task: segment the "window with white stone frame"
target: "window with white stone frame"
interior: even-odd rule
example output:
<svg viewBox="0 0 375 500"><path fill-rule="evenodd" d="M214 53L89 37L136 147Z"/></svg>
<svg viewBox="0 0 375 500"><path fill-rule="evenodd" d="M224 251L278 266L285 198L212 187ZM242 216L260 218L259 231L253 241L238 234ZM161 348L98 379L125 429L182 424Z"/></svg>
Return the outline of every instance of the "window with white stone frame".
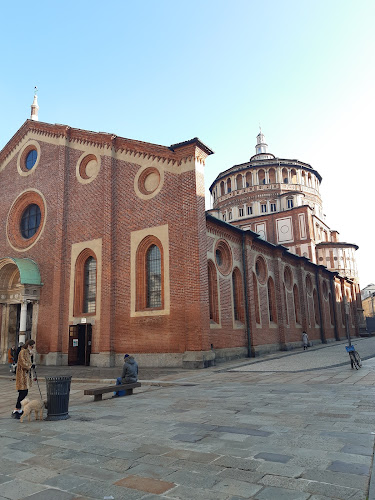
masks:
<svg viewBox="0 0 375 500"><path fill-rule="evenodd" d="M276 203L270 203L270 211L272 212L276 212Z"/></svg>
<svg viewBox="0 0 375 500"><path fill-rule="evenodd" d="M252 206L248 206L247 209L247 215L252 215Z"/></svg>
<svg viewBox="0 0 375 500"><path fill-rule="evenodd" d="M261 213L266 213L267 211L267 204L261 204Z"/></svg>
<svg viewBox="0 0 375 500"><path fill-rule="evenodd" d="M244 215L244 209L243 208L239 208L239 217L243 217Z"/></svg>

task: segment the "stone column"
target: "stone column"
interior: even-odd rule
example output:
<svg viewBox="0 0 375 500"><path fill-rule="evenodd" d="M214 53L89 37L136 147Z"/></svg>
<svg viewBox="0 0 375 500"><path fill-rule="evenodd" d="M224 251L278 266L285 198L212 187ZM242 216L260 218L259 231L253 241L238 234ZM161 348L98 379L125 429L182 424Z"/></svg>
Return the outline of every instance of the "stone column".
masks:
<svg viewBox="0 0 375 500"><path fill-rule="evenodd" d="M25 343L26 339L26 328L27 308L27 301L23 300L21 303L20 323L19 336L19 342Z"/></svg>

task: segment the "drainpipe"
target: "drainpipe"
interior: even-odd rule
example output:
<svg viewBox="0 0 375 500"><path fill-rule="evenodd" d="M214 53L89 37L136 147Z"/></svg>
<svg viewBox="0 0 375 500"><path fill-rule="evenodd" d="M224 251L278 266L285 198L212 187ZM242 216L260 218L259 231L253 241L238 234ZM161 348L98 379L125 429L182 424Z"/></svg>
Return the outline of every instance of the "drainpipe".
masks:
<svg viewBox="0 0 375 500"><path fill-rule="evenodd" d="M323 325L323 321L321 303L321 298L319 282L319 271L318 266L315 273L316 279L317 293L319 310L320 326L320 332L321 340L323 344L327 343L325 337Z"/></svg>
<svg viewBox="0 0 375 500"><path fill-rule="evenodd" d="M247 277L247 261L246 257L245 236L245 232L242 235L242 249L243 271L244 297L245 301L245 311L246 323L247 339L247 343L248 357L254 357L254 354L251 345L250 317L249 314L248 296Z"/></svg>

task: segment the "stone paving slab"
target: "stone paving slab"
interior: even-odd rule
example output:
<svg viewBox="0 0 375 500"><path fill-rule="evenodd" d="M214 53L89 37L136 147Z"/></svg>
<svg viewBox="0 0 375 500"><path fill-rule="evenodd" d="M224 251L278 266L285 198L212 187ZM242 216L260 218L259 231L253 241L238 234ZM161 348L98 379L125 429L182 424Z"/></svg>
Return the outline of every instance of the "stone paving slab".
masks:
<svg viewBox="0 0 375 500"><path fill-rule="evenodd" d="M14 382L0 377L0 496L12 500L31 497L35 500L101 500L110 494L116 499L138 499L175 498L201 500L277 499L336 500L366 500L372 466L375 425L375 404L373 398L375 379L375 359L366 359L360 372L353 373L345 360L345 364L332 369L337 355L341 356L342 343L337 346L317 349L321 355L308 358L328 361L326 367L310 372L296 372L292 370L307 359L303 352L276 356L242 364L243 371L237 370L235 364L199 371L164 373L168 386L150 386L128 398L104 399L99 405L83 395L84 388L98 384L87 377L84 382L73 382L70 398L69 421L20 423L9 418L15 400ZM368 354L375 353L375 338L371 344L359 340L362 356L366 358L365 347L369 345ZM160 493L155 489L162 484L176 485ZM30 398L38 397L37 387L31 387ZM138 490L137 480L148 487L147 491ZM281 372L280 367L287 364L290 372Z"/></svg>

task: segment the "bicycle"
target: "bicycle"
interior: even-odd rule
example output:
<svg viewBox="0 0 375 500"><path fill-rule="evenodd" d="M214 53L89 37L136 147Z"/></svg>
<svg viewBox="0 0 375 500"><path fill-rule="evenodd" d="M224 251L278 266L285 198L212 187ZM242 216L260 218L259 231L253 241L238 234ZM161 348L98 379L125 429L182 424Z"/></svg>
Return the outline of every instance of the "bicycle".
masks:
<svg viewBox="0 0 375 500"><path fill-rule="evenodd" d="M362 362L360 356L356 350L355 349L353 345L347 345L349 346L345 346L346 350L349 354L351 365L352 370L355 367L357 370L362 367Z"/></svg>

